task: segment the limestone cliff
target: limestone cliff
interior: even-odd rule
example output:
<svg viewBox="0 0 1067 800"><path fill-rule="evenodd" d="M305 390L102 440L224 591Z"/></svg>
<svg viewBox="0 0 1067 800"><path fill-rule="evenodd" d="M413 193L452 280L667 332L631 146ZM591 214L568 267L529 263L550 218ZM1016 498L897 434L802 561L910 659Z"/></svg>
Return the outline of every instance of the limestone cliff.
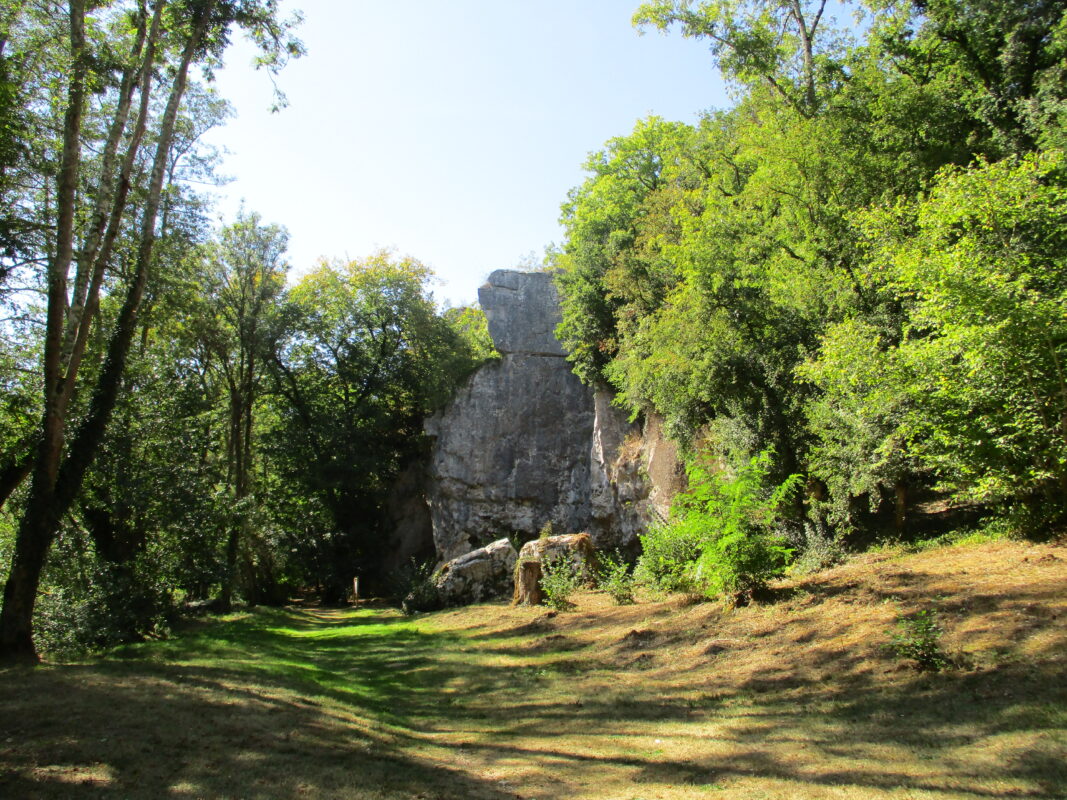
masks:
<svg viewBox="0 0 1067 800"><path fill-rule="evenodd" d="M609 392L592 392L574 376L553 331L560 320L558 297L550 274L497 270L479 291L479 301L487 316L490 334L502 358L479 369L446 409L426 422L426 432L434 438L426 497L437 559L446 561L506 536L529 541L549 521L557 533L588 531L597 547L635 549L637 537L652 519L663 514L678 484L679 469L676 454L654 426L632 424L612 404Z"/></svg>
<svg viewBox="0 0 1067 800"><path fill-rule="evenodd" d="M436 439L431 460L432 487L429 496L434 541L439 558L445 561L503 536L532 537L549 520L560 530L579 530L589 522L589 449L594 419L591 394L571 371L553 331L559 320L558 303L550 274L521 272L495 271L478 295L501 359L480 368L445 411L428 421L426 431Z"/></svg>

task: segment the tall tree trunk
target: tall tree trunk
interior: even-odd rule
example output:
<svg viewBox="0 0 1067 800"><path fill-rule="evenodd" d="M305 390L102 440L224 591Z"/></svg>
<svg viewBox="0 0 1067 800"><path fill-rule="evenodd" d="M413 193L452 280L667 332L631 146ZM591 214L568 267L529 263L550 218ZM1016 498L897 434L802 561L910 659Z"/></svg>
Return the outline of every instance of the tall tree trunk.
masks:
<svg viewBox="0 0 1067 800"><path fill-rule="evenodd" d="M146 47L143 23L130 56L131 63L124 74L120 95L121 100L111 127L97 193L94 227L79 254L72 302L65 315L66 320L62 347L58 357L57 384L52 404L52 420L61 419L65 427L66 414L98 304L99 293L119 230L130 188L130 178L147 124L155 49L158 43L164 0L157 0ZM31 472L39 445L30 445L25 456L14 452L0 472L0 506ZM113 175L119 140L125 129L132 98L132 83L139 75L140 109L118 176ZM143 51L145 55L139 66L135 64ZM106 213L110 207L110 219ZM108 223L105 231L102 223Z"/></svg>
<svg viewBox="0 0 1067 800"><path fill-rule="evenodd" d="M87 72L84 29L85 19L85 0L69 0L71 74L64 122L63 147L57 186L57 218L55 252L48 266L48 299L43 364L44 410L28 505L17 535L10 573L5 585L3 607L0 611L0 659L35 663L38 659L32 640L32 613L41 571L52 537L49 531L59 524L53 510L54 490L63 450L64 428L60 387L62 341L67 300L67 279L73 258L76 194L79 176L81 148L80 140Z"/></svg>
<svg viewBox="0 0 1067 800"><path fill-rule="evenodd" d="M32 635L32 616L44 561L63 517L67 512L96 453L117 400L129 348L137 326L138 313L151 261L163 182L180 102L185 90L188 71L212 15L214 1L197 7L162 121L141 228L134 274L107 347L105 359L91 398L88 413L71 441L66 458L62 459L64 431L63 414L56 414L60 400L59 371L64 321L62 312L66 301L66 278L72 257L74 186L77 176L77 160L75 156L70 198L69 242L64 241L69 231L59 225L56 264L66 263L62 275L50 276L49 318L45 352L46 404L44 431L28 502L16 536L15 551L0 613L0 661L38 662ZM60 180L60 221L64 220L67 157L66 146L77 147L84 86L84 65L79 79L77 64L84 62L84 0L71 0L72 51L77 53L70 102L80 110L74 116L69 108L65 133L64 171ZM60 290L58 315L53 316L53 281Z"/></svg>
<svg viewBox="0 0 1067 800"><path fill-rule="evenodd" d="M104 233L115 191L115 170L119 146L126 129L134 92L139 82L137 78L141 56L147 36L147 26L142 9L138 24L138 31L124 70L119 89L118 105L109 130L103 153L100 174L92 216L92 223L78 255L70 307L67 314L62 358L63 364L69 359L86 303L93 263Z"/></svg>
<svg viewBox="0 0 1067 800"><path fill-rule="evenodd" d="M229 471L234 493L235 506L239 516L231 522L227 538L225 569L221 590L220 605L225 610L232 608L233 597L238 575L238 564L242 534L246 525L247 515L243 502L247 496L247 470L244 460L246 449L244 438L245 427L243 421L244 401L242 397L243 380L241 366L237 365L237 376L231 376L229 381L230 395Z"/></svg>
<svg viewBox="0 0 1067 800"><path fill-rule="evenodd" d="M233 594L238 582L238 565L243 544L247 554L243 565L244 587L249 601L255 604L260 594L250 543L252 533L245 502L251 494L252 444L256 362L252 352L239 353L236 375L230 380L230 439L231 479L233 484L235 505L239 510L239 518L232 523L228 536L226 554L226 570L219 602L224 609L232 607ZM253 344L241 343L242 348L255 346L254 337L255 325L253 324Z"/></svg>

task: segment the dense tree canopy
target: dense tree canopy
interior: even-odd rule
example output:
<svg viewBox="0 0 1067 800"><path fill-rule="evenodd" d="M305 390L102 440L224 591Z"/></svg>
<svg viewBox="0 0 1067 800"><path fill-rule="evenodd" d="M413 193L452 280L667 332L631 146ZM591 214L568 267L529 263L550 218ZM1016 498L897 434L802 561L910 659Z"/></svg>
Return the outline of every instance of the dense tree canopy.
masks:
<svg viewBox="0 0 1067 800"><path fill-rule="evenodd" d="M564 305L563 336L580 377L610 385L632 414L660 414L692 454L713 452L739 469L761 451L776 454L769 482L797 473L809 476L808 514L846 530L857 523L856 512L894 496L901 524L910 487L938 487L963 500L1010 503L1047 497L1055 517L1064 501L1062 424L1063 306L1063 70L1067 5L1052 1L866 2L862 34L844 29L823 0L658 0L639 7L634 23L703 39L737 95L734 108L708 113L696 127L649 118L587 161L589 176L562 208L567 240L557 258Z"/></svg>
<svg viewBox="0 0 1067 800"><path fill-rule="evenodd" d="M439 315L426 288L432 275L415 261L379 254L363 262L324 265L287 290L286 231L247 213L213 234L194 181L212 180L213 153L199 145L200 135L229 113L210 86L210 74L238 28L261 48L260 64L274 70L302 51L273 0L165 0L87 4L76 0L66 5L2 3L0 45L0 296L5 312L0 366L5 390L0 427L0 553L7 578L0 630L0 658L35 659L34 623L49 647L103 643L145 633L162 622L179 599L260 602L283 598L292 585L315 585L338 597L337 580L377 553L385 491L401 466L421 449L421 421L485 353L484 320L471 310Z"/></svg>

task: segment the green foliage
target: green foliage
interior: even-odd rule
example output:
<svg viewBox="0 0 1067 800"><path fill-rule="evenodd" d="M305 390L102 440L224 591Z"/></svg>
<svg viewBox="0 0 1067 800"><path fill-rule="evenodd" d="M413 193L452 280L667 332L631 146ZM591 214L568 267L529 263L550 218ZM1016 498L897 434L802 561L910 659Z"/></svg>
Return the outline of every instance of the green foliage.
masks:
<svg viewBox="0 0 1067 800"><path fill-rule="evenodd" d="M500 353L496 350L488 330L488 322L484 312L479 307L466 306L446 309L442 316L457 334L469 352L471 366L500 358Z"/></svg>
<svg viewBox="0 0 1067 800"><path fill-rule="evenodd" d="M651 526L647 533L640 536L642 552L635 570L635 579L640 583L667 592L693 592L692 566L701 553L705 538L704 531L696 526L668 523Z"/></svg>
<svg viewBox="0 0 1067 800"><path fill-rule="evenodd" d="M830 521L845 531L853 526L853 498L867 496L871 505L876 508L884 494L905 477L917 475L921 466L910 450L902 426L906 417L920 406L902 387L907 372L876 326L853 318L830 327L823 337L818 359L799 366L798 374L812 382L820 390L805 407L807 428L814 435L808 461L810 473L827 485L830 499L826 506Z"/></svg>
<svg viewBox="0 0 1067 800"><path fill-rule="evenodd" d="M278 472L279 511L296 535L301 581L318 583L324 594L337 601L347 591L353 571L371 575L385 539L383 508L388 490L401 469L425 450L421 421L444 402L478 362L478 357L453 324L439 315L428 289L431 273L421 262L382 251L364 259L346 262L323 262L290 290L285 310L289 326L272 361L274 396L266 444ZM473 326L477 315L467 315Z"/></svg>
<svg viewBox="0 0 1067 800"><path fill-rule="evenodd" d="M658 588L670 591L696 591L710 598L725 594L743 602L765 587L768 580L783 573L793 552L784 538L773 532L782 518L784 506L800 487L800 475L794 475L770 490L767 483L773 457L766 451L751 459L731 479L696 464L689 471L690 489L676 497L669 522L643 536L640 574Z"/></svg>
<svg viewBox="0 0 1067 800"><path fill-rule="evenodd" d="M411 615L417 612L435 610L441 607L442 603L435 579L436 573L434 560L420 562L412 558L409 563L395 573L390 580L392 594L401 600L401 608L404 614Z"/></svg>
<svg viewBox="0 0 1067 800"><path fill-rule="evenodd" d="M556 257L564 313L560 333L582 380L608 383L632 415L658 414L672 437L691 452L710 443L732 458L773 448L775 480L802 471L817 480L819 499L809 506L841 533L861 524L863 505L876 512L901 486L928 487L938 480L963 500L1029 502L1067 492L1060 424L1063 269L1063 133L1067 7L1041 0L870 4L863 41L852 42L818 2L652 0L636 10L634 24L703 39L738 95L733 109L707 114L697 127L641 120L630 135L613 139L587 162L588 177L562 208L566 239ZM695 538L677 530L672 539L678 547Z"/></svg>
<svg viewBox="0 0 1067 800"><path fill-rule="evenodd" d="M823 82L837 77L834 67L847 42L840 31L825 32L832 22L824 16L824 3L819 0L802 0L798 2L780 2L773 0L705 0L695 5L687 0L655 0L641 5L633 17L634 24L640 26L652 25L662 31L677 23L685 36L706 40L719 68L726 78L746 87L770 84L781 97L800 113L811 115L817 110Z"/></svg>
<svg viewBox="0 0 1067 800"><path fill-rule="evenodd" d="M846 555L840 537L831 533L820 518L814 521L804 520L802 534L796 539L791 539L791 543L795 546L797 554L788 568L789 575L803 575L817 572L835 565L843 561Z"/></svg>
<svg viewBox="0 0 1067 800"><path fill-rule="evenodd" d="M599 567L597 578L598 586L607 593L617 605L626 605L634 603L635 577L630 566L617 549L614 554L600 553L598 557Z"/></svg>
<svg viewBox="0 0 1067 800"><path fill-rule="evenodd" d="M991 501L1062 491L1067 484L1067 444L1061 422L1067 410L1063 365L1067 356L1067 331L1062 310L1067 291L1067 240L1062 221L1067 205L1067 182L1062 153L1048 153L942 172L927 198L864 214L861 219L873 246L868 280L885 285L906 303L908 319L896 341L877 337L872 327L850 322L829 330L818 359L808 372L826 392L810 417L821 444L815 450L815 466L829 481L855 467L852 492L905 473L913 459L940 477L961 499Z"/></svg>
<svg viewBox="0 0 1067 800"><path fill-rule="evenodd" d="M542 573L538 583L544 595L545 603L556 610L566 610L574 606L570 598L579 590L585 578L575 567L572 561L567 554L563 553L552 559L543 560L541 564Z"/></svg>
<svg viewBox="0 0 1067 800"><path fill-rule="evenodd" d="M98 558L75 531L66 531L57 543L45 580L44 590L35 609L34 621L41 650L52 658L69 658L94 650L166 635L177 614L176 589L158 549L118 564Z"/></svg>
<svg viewBox="0 0 1067 800"><path fill-rule="evenodd" d="M913 660L919 670L937 672L952 666L952 660L944 651L940 642L943 632L933 611L925 609L909 617L898 620L897 633L893 636L890 647L899 658Z"/></svg>

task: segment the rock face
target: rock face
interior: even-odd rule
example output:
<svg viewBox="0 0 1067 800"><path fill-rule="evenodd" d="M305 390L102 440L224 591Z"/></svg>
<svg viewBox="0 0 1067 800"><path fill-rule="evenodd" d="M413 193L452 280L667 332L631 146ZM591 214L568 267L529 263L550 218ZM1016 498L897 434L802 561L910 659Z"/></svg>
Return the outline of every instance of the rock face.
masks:
<svg viewBox="0 0 1067 800"><path fill-rule="evenodd" d="M558 300L550 274L496 271L479 293L494 342L503 355L500 360L480 368L445 411L427 422L426 431L436 439L431 462L432 488L429 496L434 542L440 559L447 560L502 536L515 534L524 539L533 538L547 521L560 530L581 530L590 521L589 474L589 446L595 421L591 393L573 374L552 331L559 321Z"/></svg>
<svg viewBox="0 0 1067 800"><path fill-rule="evenodd" d="M601 390L594 395L595 417L591 452L590 493L592 518L589 526L600 549L616 548L634 555L639 548L638 536L647 531L649 524L667 519L673 496L688 487L684 467L677 445L665 436L661 420L651 415L640 424L629 422L625 414L612 404L612 394Z"/></svg>
<svg viewBox="0 0 1067 800"><path fill-rule="evenodd" d="M429 468L428 503L434 548L440 561L449 561L505 536L529 542L549 521L557 532L588 531L596 549L635 551L650 521L664 514L677 485L677 455L652 424L634 425L611 402L611 394L585 388L572 372L554 332L560 320L558 299L551 274L498 270L478 292L500 360L481 367L445 410L426 421L426 431L434 440ZM661 484L649 480L649 475L660 475Z"/></svg>
<svg viewBox="0 0 1067 800"><path fill-rule="evenodd" d="M501 539L486 546L467 553L446 563L437 573L435 580L440 602L446 606L462 605L505 596L511 593L512 574L518 555L508 539Z"/></svg>
<svg viewBox="0 0 1067 800"><path fill-rule="evenodd" d="M502 353L563 357L565 353L555 334L555 329L561 320L558 297L550 273L527 273L508 270L497 270L491 274L486 285L479 289L479 302L486 314L490 335L497 349Z"/></svg>

